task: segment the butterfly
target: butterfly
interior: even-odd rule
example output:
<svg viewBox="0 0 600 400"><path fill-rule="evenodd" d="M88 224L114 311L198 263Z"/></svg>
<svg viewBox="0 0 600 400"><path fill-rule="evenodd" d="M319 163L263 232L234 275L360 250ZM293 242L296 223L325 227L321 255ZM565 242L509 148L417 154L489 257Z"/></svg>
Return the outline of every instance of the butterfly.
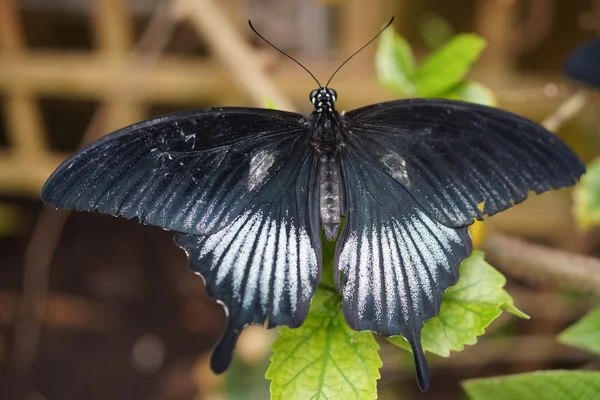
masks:
<svg viewBox="0 0 600 400"><path fill-rule="evenodd" d="M577 81L594 88L600 89L600 38L595 38L586 42L579 46L568 55L564 63L563 68L566 75Z"/></svg>
<svg viewBox="0 0 600 400"><path fill-rule="evenodd" d="M67 159L50 177L41 191L43 201L57 208L101 212L136 220L176 232L175 241L187 254L190 268L203 277L209 297L223 304L228 317L227 326L211 357L211 369L220 374L230 365L237 338L246 325L301 327L319 282L322 265L321 233L330 241L337 240L334 264L335 287L341 293L344 318L353 330L376 332L382 336L403 335L412 346L419 385L424 391L431 381L420 338L424 323L439 313L442 293L458 280L458 266L473 250L467 227L487 215L493 215L525 200L530 190L539 193L574 185L586 169L581 161L559 138L532 121L500 109L456 101L436 99L413 99L382 102L340 114L335 108L337 93L326 84L309 93L314 110L310 115L260 108L208 108L181 112L146 120L107 135Z"/></svg>

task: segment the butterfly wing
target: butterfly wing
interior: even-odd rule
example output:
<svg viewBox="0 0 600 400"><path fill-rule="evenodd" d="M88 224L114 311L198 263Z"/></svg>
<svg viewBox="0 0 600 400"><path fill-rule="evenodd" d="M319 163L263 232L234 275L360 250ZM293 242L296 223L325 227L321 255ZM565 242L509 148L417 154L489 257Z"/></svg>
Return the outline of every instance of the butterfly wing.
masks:
<svg viewBox="0 0 600 400"><path fill-rule="evenodd" d="M583 163L560 139L537 124L517 115L498 109L463 102L432 99L412 99L381 103L348 112L343 117L348 144L364 149L364 153L378 170L383 171L402 185L427 213L446 225L457 227L470 225L474 218L482 219L484 214L492 215L524 200L531 189L537 193L573 185L585 170ZM485 201L483 212L477 206Z"/></svg>
<svg viewBox="0 0 600 400"><path fill-rule="evenodd" d="M386 336L402 334L409 342L413 350L420 386L424 391L429 384L429 372L421 345L421 330L424 322L439 313L442 294L451 285L455 284L458 278L458 266L472 251L471 241L467 229L448 227L433 219L413 198L405 188L389 175L379 169L360 149L347 144L342 151L341 166L347 202L347 220L337 246L334 275L343 297L343 311L349 326L356 330L370 330Z"/></svg>
<svg viewBox="0 0 600 400"><path fill-rule="evenodd" d="M263 191L265 185L287 165L301 138L309 133L305 119L302 115L274 110L239 108L225 108L188 111L156 118L127 127L102 138L65 161L48 180L42 190L42 200L58 208L97 211L127 218L137 218L142 222L181 232L202 235L220 230L229 224L258 198L265 200L264 196L276 198L279 193Z"/></svg>
<svg viewBox="0 0 600 400"><path fill-rule="evenodd" d="M191 269L204 276L209 296L223 303L228 311L228 322L226 330L212 355L211 366L216 373L223 372L229 365L237 339L243 328L249 324L298 327L304 322L319 278L321 262L321 255L318 219L318 185L314 152L306 150L303 156L295 158L265 190L279 191L280 197L274 201L262 202L252 209L240 214L227 228L207 236L180 234L176 236L176 243L187 251ZM284 191L279 187L283 182L289 182Z"/></svg>
<svg viewBox="0 0 600 400"><path fill-rule="evenodd" d="M565 62L563 68L566 75L578 81L593 87L600 89L600 39L594 38L578 47L570 53Z"/></svg>
<svg viewBox="0 0 600 400"><path fill-rule="evenodd" d="M204 277L209 296L225 305L228 316L227 328L213 354L211 365L216 372L223 372L230 363L236 339L247 324L289 325L296 328L304 321L320 274L321 255L318 219L318 187L314 152L309 142L311 131L302 115L271 110L241 109L221 109L185 112L140 123L107 136L65 161L46 183L42 195L44 201L56 207L101 212L131 218L179 232L175 242L187 252L190 268Z"/></svg>

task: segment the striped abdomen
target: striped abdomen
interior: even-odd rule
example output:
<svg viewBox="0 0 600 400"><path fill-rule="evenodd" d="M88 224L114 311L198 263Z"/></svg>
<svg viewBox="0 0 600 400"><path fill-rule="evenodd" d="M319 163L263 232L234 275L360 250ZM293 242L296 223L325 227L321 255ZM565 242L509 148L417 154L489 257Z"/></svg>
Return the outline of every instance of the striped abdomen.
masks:
<svg viewBox="0 0 600 400"><path fill-rule="evenodd" d="M320 191L319 200L319 206L321 225L328 240L332 241L336 239L341 221L341 184L339 167L334 152L321 152L319 160L319 187Z"/></svg>

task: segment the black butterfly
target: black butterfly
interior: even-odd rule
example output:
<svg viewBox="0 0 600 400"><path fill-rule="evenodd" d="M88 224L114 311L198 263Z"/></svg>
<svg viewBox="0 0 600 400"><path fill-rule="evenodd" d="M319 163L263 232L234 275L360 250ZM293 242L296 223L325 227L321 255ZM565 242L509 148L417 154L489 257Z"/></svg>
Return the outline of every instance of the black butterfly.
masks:
<svg viewBox="0 0 600 400"><path fill-rule="evenodd" d="M492 215L524 200L531 190L537 193L573 185L585 170L583 163L558 137L533 122L506 111L462 102L432 99L413 99L379 103L341 114L335 110L336 91L321 86L309 94L315 110L309 116L283 111L252 108L212 108L181 112L148 120L107 135L65 161L51 176L41 192L43 201L58 208L103 212L176 231L176 243L187 251L190 267L204 277L209 296L223 304L228 314L227 327L211 358L211 368L219 374L229 366L240 331L249 324L298 327L304 322L321 272L321 229L329 240L336 240L343 216L346 222L337 242L334 269L336 287L342 294L345 319L354 330L369 330L385 336L403 334L413 348L420 388L429 386L429 372L419 338L424 322L439 313L442 293L458 280L458 266L473 251L467 227L485 214Z"/></svg>
<svg viewBox="0 0 600 400"><path fill-rule="evenodd" d="M563 67L565 74L577 81L600 90L600 38L595 38L581 45L571 52L567 57Z"/></svg>

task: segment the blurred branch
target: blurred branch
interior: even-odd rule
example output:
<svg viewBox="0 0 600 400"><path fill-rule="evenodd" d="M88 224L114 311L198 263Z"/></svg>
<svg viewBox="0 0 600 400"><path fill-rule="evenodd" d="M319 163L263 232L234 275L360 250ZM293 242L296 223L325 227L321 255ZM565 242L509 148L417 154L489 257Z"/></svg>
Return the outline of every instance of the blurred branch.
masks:
<svg viewBox="0 0 600 400"><path fill-rule="evenodd" d="M545 324L550 321L566 324L585 315L589 310L595 306L596 300L589 296L585 296L575 298L567 297L560 292L552 291L538 291L528 288L524 289L521 285L513 284L509 284L506 288L507 292L513 297L516 306L524 312L532 317L532 320L543 320Z"/></svg>
<svg viewBox="0 0 600 400"><path fill-rule="evenodd" d="M66 293L53 293L47 297L47 309L45 315L43 315L43 325L58 329L77 329L90 331L98 333L105 333L113 331L118 325L120 321L118 314L100 302L90 300L80 296L73 295ZM0 324L11 325L17 317L21 297L18 292L4 291L0 291Z"/></svg>
<svg viewBox="0 0 600 400"><path fill-rule="evenodd" d="M488 46L481 56L478 66L486 70L490 76L493 76L497 82L505 82L507 77L514 69L515 60L512 56L514 50L514 46L512 32L514 32L514 24L516 9L514 0L504 1L477 0L475 3L474 20L474 30L486 39Z"/></svg>
<svg viewBox="0 0 600 400"><path fill-rule="evenodd" d="M526 201L515 206L484 221L490 232L495 231L530 240L559 245L564 238L563 233L573 229L573 223L570 211L572 203L570 190L563 190L531 196ZM547 217L552 214L552 218Z"/></svg>
<svg viewBox="0 0 600 400"><path fill-rule="evenodd" d="M288 100L276 87L266 73L257 55L246 42L235 30L214 1L210 0L175 0L175 15L179 18L188 18L214 53L228 70L238 86L242 88L244 92L248 94L256 106L264 107L267 99L272 101L278 108L291 111L295 108Z"/></svg>
<svg viewBox="0 0 600 400"><path fill-rule="evenodd" d="M600 296L600 260L593 258L550 248L545 246L529 243L520 239L514 238L498 233L490 233L483 242L482 249L486 254L486 258L489 262L500 270L514 277L536 284L550 284L555 287L573 290L580 293L592 293Z"/></svg>
<svg viewBox="0 0 600 400"><path fill-rule="evenodd" d="M457 352L451 352L450 357L435 357L435 361L432 362L433 368L480 368L491 364L554 363L558 361L581 362L589 361L593 356L588 353L559 344L553 335L526 335L514 337L503 337L489 338L484 336L479 338L477 343L473 345L467 345L463 351ZM380 354L384 366L382 371L383 375L389 374L409 376L413 373L404 368L398 369L403 366L398 362L398 354L401 350L382 340Z"/></svg>
<svg viewBox="0 0 600 400"><path fill-rule="evenodd" d="M443 366L480 367L494 363L550 363L558 361L583 362L590 360L592 356L586 352L560 345L553 335L528 335L511 338L493 338L481 339L479 343L474 346L466 346L465 351L452 354L450 358L439 358L436 362L436 366Z"/></svg>
<svg viewBox="0 0 600 400"><path fill-rule="evenodd" d="M41 330L41 325L47 306L50 265L63 228L70 213L66 211L58 212L45 205L38 217L25 253L23 295L20 304L15 329L12 361L10 369L13 374L21 378L28 373L36 357ZM132 91L138 81L132 77L139 76L152 65L167 44L173 29L173 21L167 17L166 9L167 5L163 2L162 7L157 7L140 40L134 53L131 57L128 69L131 73L125 74L117 81L113 85L115 95L125 92ZM104 104L98 108L86 130L82 142L82 146L99 135L99 127L105 116L108 106Z"/></svg>
<svg viewBox="0 0 600 400"><path fill-rule="evenodd" d="M483 53L481 62L492 75L499 75L501 82L509 75L515 67L515 63L518 55L535 47L547 36L551 29L556 7L552 0L530 0L530 4L526 19L521 24L517 22L519 1L511 0L494 1L490 0L477 0L475 6L474 19L475 31L484 37L488 42L488 49Z"/></svg>
<svg viewBox="0 0 600 400"><path fill-rule="evenodd" d="M21 51L23 47L24 39L21 27L21 22L19 17L17 0L3 0L0 4L0 49L13 53Z"/></svg>
<svg viewBox="0 0 600 400"><path fill-rule="evenodd" d="M583 90L579 90L558 106L556 110L542 122L543 126L550 131L555 132L567 121L573 117L584 107L587 102L587 92Z"/></svg>

